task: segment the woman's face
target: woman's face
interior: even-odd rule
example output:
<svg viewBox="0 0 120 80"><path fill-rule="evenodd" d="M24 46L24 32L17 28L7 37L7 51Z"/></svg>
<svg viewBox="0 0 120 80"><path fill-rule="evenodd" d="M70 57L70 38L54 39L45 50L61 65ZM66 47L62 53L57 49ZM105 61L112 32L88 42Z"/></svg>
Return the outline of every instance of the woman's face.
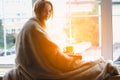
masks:
<svg viewBox="0 0 120 80"><path fill-rule="evenodd" d="M50 18L52 9L50 4L46 3L41 14L41 19L44 21L49 19Z"/></svg>

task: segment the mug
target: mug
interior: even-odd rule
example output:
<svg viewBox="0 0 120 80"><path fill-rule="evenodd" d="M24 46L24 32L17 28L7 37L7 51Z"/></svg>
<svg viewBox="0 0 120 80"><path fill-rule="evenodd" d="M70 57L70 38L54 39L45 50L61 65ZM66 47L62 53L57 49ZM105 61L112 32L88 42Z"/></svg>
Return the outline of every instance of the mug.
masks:
<svg viewBox="0 0 120 80"><path fill-rule="evenodd" d="M71 46L66 46L64 52L68 54L73 54L74 52L74 47L70 45Z"/></svg>

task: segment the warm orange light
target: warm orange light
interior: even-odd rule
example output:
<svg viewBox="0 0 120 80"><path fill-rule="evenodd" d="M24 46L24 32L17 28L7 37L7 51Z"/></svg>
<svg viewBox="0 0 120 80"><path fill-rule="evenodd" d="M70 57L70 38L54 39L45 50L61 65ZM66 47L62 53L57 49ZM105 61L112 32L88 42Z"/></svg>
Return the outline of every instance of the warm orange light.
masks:
<svg viewBox="0 0 120 80"><path fill-rule="evenodd" d="M97 46L99 45L99 41L98 26L98 17L96 16L90 16L91 14L92 9L93 11L94 4L84 4L72 5L66 4L66 0L51 0L53 4L54 8L54 15L50 24L48 28L49 32L48 30L49 35L51 35L51 39L56 43L58 44L62 51L72 54L77 55L79 55L75 53L80 53L80 54L84 52L89 48L93 46ZM84 56L92 55L90 54L92 54L89 50L87 55ZM85 59L87 59L86 57Z"/></svg>

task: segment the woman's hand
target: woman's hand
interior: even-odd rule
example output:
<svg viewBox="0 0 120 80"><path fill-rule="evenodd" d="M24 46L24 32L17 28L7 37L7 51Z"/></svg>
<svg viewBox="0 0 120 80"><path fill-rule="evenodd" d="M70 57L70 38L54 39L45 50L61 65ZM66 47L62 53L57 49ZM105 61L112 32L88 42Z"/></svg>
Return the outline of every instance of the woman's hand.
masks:
<svg viewBox="0 0 120 80"><path fill-rule="evenodd" d="M71 57L72 57L76 60L82 60L82 55L78 54L79 55L69 54L67 55Z"/></svg>

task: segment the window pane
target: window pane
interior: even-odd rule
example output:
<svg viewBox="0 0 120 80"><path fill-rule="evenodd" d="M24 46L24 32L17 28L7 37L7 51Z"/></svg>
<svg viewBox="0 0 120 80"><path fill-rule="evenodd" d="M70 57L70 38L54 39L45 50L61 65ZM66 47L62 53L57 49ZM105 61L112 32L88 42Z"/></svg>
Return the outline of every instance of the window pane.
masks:
<svg viewBox="0 0 120 80"><path fill-rule="evenodd" d="M48 21L48 32L53 41L55 41L60 47L63 52L65 47L71 45L74 47L74 54L78 53L82 53L83 57L87 60L91 59L95 59L99 57L101 54L101 33L100 18L101 20L100 13L100 0L56 0L51 0L54 6L54 15L52 19ZM32 16L32 1L28 0L0 0L0 13L0 21L1 25L0 26L0 70L4 71L8 69L7 67L12 67L14 63L15 55L15 40L16 34L18 34L26 20Z"/></svg>
<svg viewBox="0 0 120 80"><path fill-rule="evenodd" d="M95 58L101 54L101 43L100 20L100 0L66 0L62 1L52 0L52 1L54 4L54 9L55 11L53 19L52 19L53 21L48 30L50 32L52 39L61 47L62 51L64 47L69 45L73 45L74 47L74 53L83 53L83 55L93 55L94 59Z"/></svg>
<svg viewBox="0 0 120 80"><path fill-rule="evenodd" d="M17 34L18 34L22 27L25 21L32 16L32 0L0 0L0 13L1 11L0 16L0 75L6 71L11 68L13 68L13 66L15 63L15 54L16 56L15 51L15 39Z"/></svg>
<svg viewBox="0 0 120 80"><path fill-rule="evenodd" d="M113 23L113 60L116 60L120 55L120 36L119 38L120 32L120 21L119 23L120 19L120 0L112 0L113 4L112 2L112 11L113 9L112 14L113 14L112 17L113 21L112 19ZM119 58L119 60L120 60L120 59Z"/></svg>

